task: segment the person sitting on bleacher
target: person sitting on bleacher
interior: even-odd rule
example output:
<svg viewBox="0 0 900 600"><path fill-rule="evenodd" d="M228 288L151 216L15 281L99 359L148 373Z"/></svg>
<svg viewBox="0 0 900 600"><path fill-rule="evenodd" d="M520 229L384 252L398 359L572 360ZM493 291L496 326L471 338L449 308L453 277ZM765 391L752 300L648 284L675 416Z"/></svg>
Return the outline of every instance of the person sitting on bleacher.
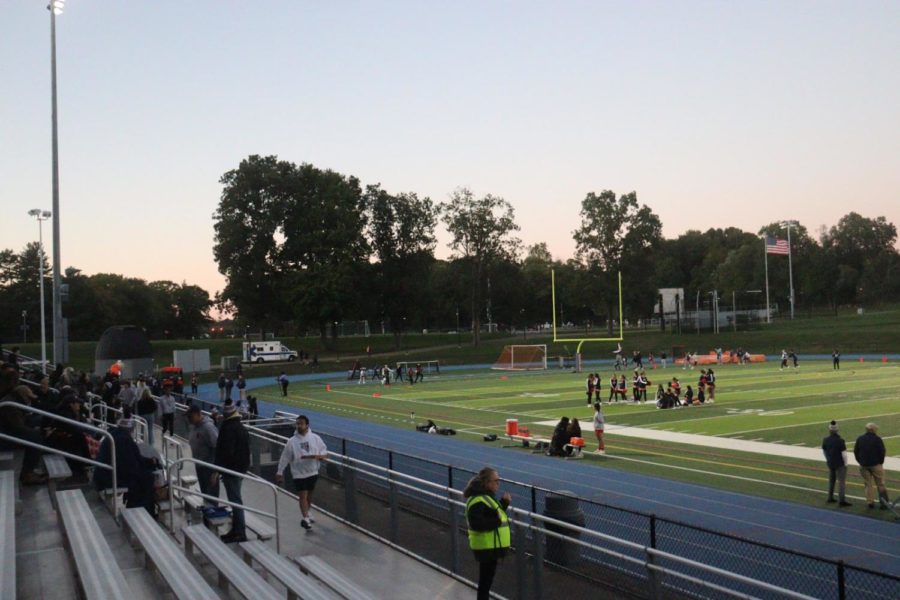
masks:
<svg viewBox="0 0 900 600"><path fill-rule="evenodd" d="M47 437L46 441L49 446L68 453L86 458L90 458L88 443L85 437L86 430L80 428L77 424L55 420L47 420L44 424ZM82 399L75 395L71 387L65 386L61 392L62 398L55 412L60 416L73 421L84 422L83 403ZM68 460L69 466L73 473L85 474L86 464L78 461Z"/></svg>
<svg viewBox="0 0 900 600"><path fill-rule="evenodd" d="M548 455L553 456L564 456L564 446L569 440L568 431L569 421L569 417L562 417L561 419L555 428L551 438L551 442L548 451Z"/></svg>
<svg viewBox="0 0 900 600"><path fill-rule="evenodd" d="M38 429L26 427L24 412L12 406L0 407L0 431L4 434L37 444L41 442L41 435ZM40 453L37 449L26 446L21 446L11 441L0 439L0 449L24 449L24 454L20 476L20 483L24 485L34 485L46 482L46 477L34 472L40 460ZM14 393L19 379L18 371L11 367L5 366L0 374L0 401L22 402L21 398L23 394Z"/></svg>
<svg viewBox="0 0 900 600"><path fill-rule="evenodd" d="M156 512L154 481L154 471L159 467L157 459L143 456L137 444L133 438L134 422L129 412L126 417L118 420L115 427L109 430L115 443L117 486L121 488L127 488L124 498L126 508L143 507L155 518ZM111 470L96 468L94 472L94 485L99 490L112 488ZM97 461L111 465L111 451L109 438L104 437L97 456Z"/></svg>

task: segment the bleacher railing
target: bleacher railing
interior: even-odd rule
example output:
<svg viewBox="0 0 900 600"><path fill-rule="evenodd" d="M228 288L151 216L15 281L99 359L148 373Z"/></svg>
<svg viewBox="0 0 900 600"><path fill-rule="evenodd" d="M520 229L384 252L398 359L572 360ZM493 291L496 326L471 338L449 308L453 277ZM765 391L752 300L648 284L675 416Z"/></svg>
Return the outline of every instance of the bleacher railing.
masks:
<svg viewBox="0 0 900 600"><path fill-rule="evenodd" d="M830 559L747 539L643 512L627 509L504 478L503 489L512 493L519 506L524 505L532 513L541 514L547 511L547 497L569 495L584 513L584 527L636 544L747 577L763 580L773 585L818 597L839 600L847 598L900 598L900 577ZM461 489L475 473L470 470L357 442L318 431L328 446L342 455L450 488ZM604 556L592 556L588 553L585 560L563 565L557 556L548 555L546 559L562 570L587 579L597 578L596 567L600 565L615 572L636 577L645 577L631 562ZM286 419L282 426L268 424L258 428L257 444L263 449L252 449L254 465L265 464L265 445L276 441L271 430L292 435L294 414L280 411L274 416ZM447 516L433 505L429 509L427 498L418 503L418 510L432 518L447 522ZM383 487L363 473L358 475L356 484L384 495ZM686 580L683 587L688 589L692 586ZM682 566L687 573L690 567L686 564Z"/></svg>
<svg viewBox="0 0 900 600"><path fill-rule="evenodd" d="M0 432L0 438L17 444L27 446L48 453L57 454L72 460L111 471L112 487L114 494L118 491L116 461L116 448L115 441L112 435L104 429L28 406L14 401L1 401L0 408L10 407L27 412L40 415L55 421L67 423L74 427L99 434L109 440L110 446L111 464L108 464L60 450L44 444L39 444L25 439ZM113 517L118 521L119 513L119 504L114 499L113 506Z"/></svg>

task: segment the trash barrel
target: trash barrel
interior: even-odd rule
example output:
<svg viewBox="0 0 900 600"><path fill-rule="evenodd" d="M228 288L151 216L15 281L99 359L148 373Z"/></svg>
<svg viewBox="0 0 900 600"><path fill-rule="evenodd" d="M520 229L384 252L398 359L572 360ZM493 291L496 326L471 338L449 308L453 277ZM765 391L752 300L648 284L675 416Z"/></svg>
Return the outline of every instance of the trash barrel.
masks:
<svg viewBox="0 0 900 600"><path fill-rule="evenodd" d="M579 505L578 498L571 494L571 492L562 491L548 495L545 499L545 509L543 514L548 517L574 525L582 527L585 525L585 516ZM580 559L580 546L557 537L548 535L546 539L546 560L564 566L572 566ZM545 525L549 531L554 532L573 539L580 539L580 532L554 524L549 523Z"/></svg>

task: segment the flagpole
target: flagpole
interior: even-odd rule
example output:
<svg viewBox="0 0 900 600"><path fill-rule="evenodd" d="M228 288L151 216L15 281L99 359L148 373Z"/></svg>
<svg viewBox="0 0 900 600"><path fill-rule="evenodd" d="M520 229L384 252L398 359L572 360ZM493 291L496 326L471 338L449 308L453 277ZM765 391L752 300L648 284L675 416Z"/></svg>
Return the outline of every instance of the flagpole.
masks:
<svg viewBox="0 0 900 600"><path fill-rule="evenodd" d="M764 240L765 283L766 303L767 323L771 323L771 317L769 299L769 290L768 269L767 262L768 250L768 246L767 237L764 235L763 242Z"/></svg>
<svg viewBox="0 0 900 600"><path fill-rule="evenodd" d="M788 250L789 264L789 289L790 295L791 317L792 321L794 318L795 300L794 295L794 291L792 277L792 261L791 238L791 221L786 221L787 231Z"/></svg>

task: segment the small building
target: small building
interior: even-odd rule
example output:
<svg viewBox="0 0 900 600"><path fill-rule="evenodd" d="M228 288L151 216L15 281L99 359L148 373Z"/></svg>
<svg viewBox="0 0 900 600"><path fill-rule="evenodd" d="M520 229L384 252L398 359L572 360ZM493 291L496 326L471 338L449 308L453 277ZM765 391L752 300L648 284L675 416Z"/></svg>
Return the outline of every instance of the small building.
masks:
<svg viewBox="0 0 900 600"><path fill-rule="evenodd" d="M152 347L144 330L136 326L129 325L111 327L104 331L99 340L95 352L95 372L99 374L105 373L114 365L118 363L121 367L121 376L127 378L135 378L139 373L150 374L154 369Z"/></svg>

